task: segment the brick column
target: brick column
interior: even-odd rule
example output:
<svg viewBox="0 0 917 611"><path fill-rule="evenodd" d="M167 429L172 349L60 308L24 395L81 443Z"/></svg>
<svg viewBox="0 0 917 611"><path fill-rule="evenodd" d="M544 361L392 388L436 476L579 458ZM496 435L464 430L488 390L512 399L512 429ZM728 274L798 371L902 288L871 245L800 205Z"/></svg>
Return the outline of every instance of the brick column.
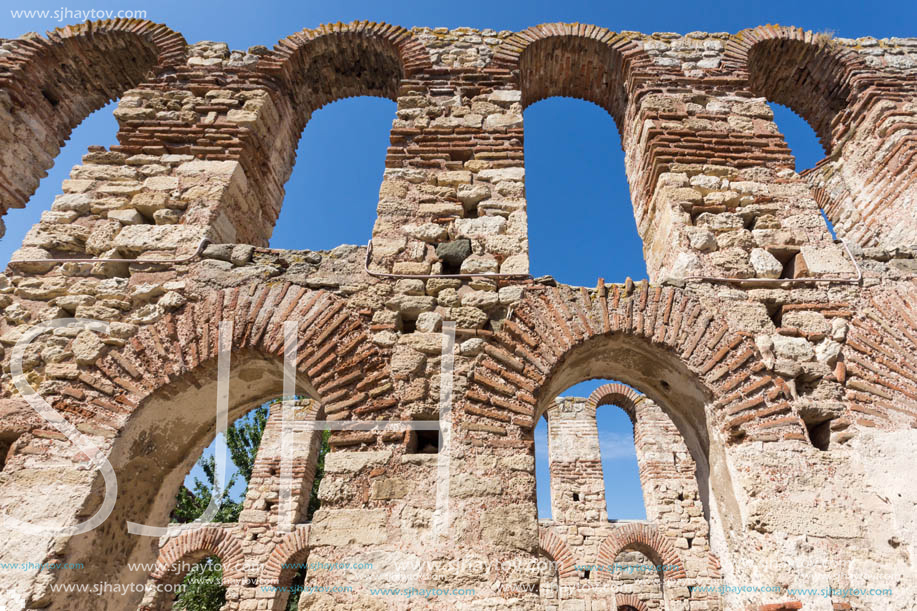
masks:
<svg viewBox="0 0 917 611"><path fill-rule="evenodd" d="M558 398L546 413L548 421L548 444L551 492L552 520L559 524L575 524L608 520L599 441L594 408L589 406L585 399Z"/></svg>
<svg viewBox="0 0 917 611"><path fill-rule="evenodd" d="M527 225L524 186L522 115L519 90L506 89L506 74L488 74L481 80L458 70L438 77L403 81L398 98L398 118L394 121L373 235L372 270L408 274L488 272L528 273Z"/></svg>
<svg viewBox="0 0 917 611"><path fill-rule="evenodd" d="M627 111L634 129L625 132L626 162L632 188L638 227L645 243L644 250L651 279L714 276L736 278L789 278L805 275L852 274L853 269L839 246L833 243L810 187L793 171L794 161L765 101L737 88L724 92L699 82L684 93L647 91Z"/></svg>

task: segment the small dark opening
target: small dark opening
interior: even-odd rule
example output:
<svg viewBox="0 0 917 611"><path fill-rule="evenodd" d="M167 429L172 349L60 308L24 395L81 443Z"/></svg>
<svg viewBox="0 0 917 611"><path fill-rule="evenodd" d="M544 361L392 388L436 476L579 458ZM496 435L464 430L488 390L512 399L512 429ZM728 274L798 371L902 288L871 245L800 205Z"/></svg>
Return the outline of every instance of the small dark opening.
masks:
<svg viewBox="0 0 917 611"><path fill-rule="evenodd" d="M471 160L474 152L470 149L454 149L449 152L451 161L456 161L465 162Z"/></svg>
<svg viewBox="0 0 917 611"><path fill-rule="evenodd" d="M42 89L41 92L43 96L49 103L53 107L58 106L59 102L59 98L47 89Z"/></svg>
<svg viewBox="0 0 917 611"><path fill-rule="evenodd" d="M408 453L425 454L435 454L439 452L439 430L421 430L416 432L416 445L412 450L409 446Z"/></svg>
<svg viewBox="0 0 917 611"><path fill-rule="evenodd" d="M688 548L691 549L692 547L694 538L692 537L686 537Z"/></svg>
<svg viewBox="0 0 917 611"><path fill-rule="evenodd" d="M0 437L0 471L2 471L7 461L8 455L15 440L15 437Z"/></svg>
<svg viewBox="0 0 917 611"><path fill-rule="evenodd" d="M583 578L585 579L589 579L591 570L587 569L583 571Z"/></svg>
<svg viewBox="0 0 917 611"><path fill-rule="evenodd" d="M830 441L830 426L831 420L827 420L816 424L806 423L806 426L812 445L822 451L828 450Z"/></svg>
<svg viewBox="0 0 917 611"><path fill-rule="evenodd" d="M402 319L402 332L406 334L409 333L414 333L416 330L416 320Z"/></svg>
<svg viewBox="0 0 917 611"><path fill-rule="evenodd" d="M767 302L765 304L769 317L777 328L781 326L782 312L782 308L780 304ZM784 266L784 274L787 273L787 266Z"/></svg>
<svg viewBox="0 0 917 611"><path fill-rule="evenodd" d="M295 574L291 582L290 593L285 609L289 610L298 609L298 602L301 596L306 577L306 570L300 567Z"/></svg>
<svg viewBox="0 0 917 611"><path fill-rule="evenodd" d="M272 511L276 503L273 501L265 501L265 511L269 513Z"/></svg>
<svg viewBox="0 0 917 611"><path fill-rule="evenodd" d="M684 499L684 494L680 492L679 492L677 496L677 498L679 501L683 501Z"/></svg>
<svg viewBox="0 0 917 611"><path fill-rule="evenodd" d="M575 491L572 495L573 501L576 502L580 501L580 497L579 493L575 493Z"/></svg>
<svg viewBox="0 0 917 611"><path fill-rule="evenodd" d="M667 391L668 391L672 388L671 387L666 381L662 380L660 383L663 389Z"/></svg>

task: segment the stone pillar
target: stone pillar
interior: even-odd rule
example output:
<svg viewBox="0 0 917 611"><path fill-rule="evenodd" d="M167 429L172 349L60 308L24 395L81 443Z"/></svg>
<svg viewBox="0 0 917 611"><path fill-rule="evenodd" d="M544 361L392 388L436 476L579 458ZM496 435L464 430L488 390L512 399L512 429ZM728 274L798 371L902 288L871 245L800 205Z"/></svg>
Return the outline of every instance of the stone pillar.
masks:
<svg viewBox="0 0 917 611"><path fill-rule="evenodd" d="M551 482L552 521L561 524L575 524L608 520L599 441L594 408L589 406L585 399L574 399L561 397L547 410L549 463Z"/></svg>
<svg viewBox="0 0 917 611"><path fill-rule="evenodd" d="M277 525L281 516L282 456L282 444L283 402L271 403L270 412L257 453L239 521ZM288 518L295 524L305 523L322 437L322 430L306 431L301 429L294 429L289 436L289 447L287 451L293 476L292 501L292 515ZM297 400L292 409L293 414L292 425L315 420L320 406L313 400Z"/></svg>
<svg viewBox="0 0 917 611"><path fill-rule="evenodd" d="M850 276L855 272L840 246L833 243L810 187L793 171L794 161L764 99L754 99L741 89L725 93L699 83L687 93L653 92L644 94L628 111L633 127L625 132L624 143L638 227L645 244L644 250L651 280L707 276L750 279L833 275Z"/></svg>
<svg viewBox="0 0 917 611"><path fill-rule="evenodd" d="M466 81L458 74L445 79L404 80L398 97L397 118L394 122L373 235L371 270L401 274L507 273L524 274L528 272L527 220L524 187L522 112L519 90L507 89L498 81Z"/></svg>

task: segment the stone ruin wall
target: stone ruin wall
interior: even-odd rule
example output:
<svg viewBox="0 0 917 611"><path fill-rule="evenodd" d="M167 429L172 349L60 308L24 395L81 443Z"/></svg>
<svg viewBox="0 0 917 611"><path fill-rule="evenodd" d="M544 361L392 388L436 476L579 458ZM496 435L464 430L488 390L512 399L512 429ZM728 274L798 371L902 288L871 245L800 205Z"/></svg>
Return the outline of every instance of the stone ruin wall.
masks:
<svg viewBox="0 0 917 611"><path fill-rule="evenodd" d="M0 593L9 609L167 609L171 602L153 592L101 596L54 592L52 585L111 583L176 584L183 577L169 566L215 553L223 561L228 610L282 609L286 596L259 586L290 584L289 561L372 562L375 569L312 573L310 585L353 585L355 593L304 593L299 609L756 609L908 609L917 595L917 488L909 480L917 434L917 215L915 169L917 39L837 39L792 28L764 26L732 34L615 32L580 24L549 24L518 32L405 28L366 22L326 26L243 52L215 43L187 44L180 34L150 22L117 19L0 41L0 206L23 207L69 133L91 111L118 97L119 146L90 148L0 279L2 373L0 511L30 522L80 523L102 506L106 485L89 456L25 403L15 386L26 381L110 461L121 483L112 515L97 529L73 536L6 532L0 561L84 562L84 570L0 572ZM551 95L581 98L605 107L618 127L650 279L573 287L529 277L522 109ZM424 454L416 432L334 431L320 492L324 504L310 523L303 523L317 449L315 434L296 440L293 532L278 531L279 422L269 421L239 524L217 524L159 539L127 534L126 521L165 525L181 480L212 436L219 346L231 350L230 419L281 393L285 321L297 328L297 393L312 397L296 411L298 420L437 420L444 356L454 364L449 440L437 454ZM382 96L398 103L370 244L323 251L267 249L301 133L314 109L354 94ZM625 409L632 421L648 521L607 521L594 415L606 403ZM801 175L764 99L788 105L813 125L829 156ZM892 587L893 596L844 598L745 592L723 596L690 589L708 583L791 587ZM553 520L536 520L533 428L542 415L549 420ZM13 347L32 325L68 317L106 320L105 332L61 327L38 336L22 354L23 375L11 371ZM625 558L681 567L654 580L579 569ZM368 587L474 588L474 594L430 599L370 596ZM623 381L586 399L553 401L568 386L593 377ZM437 471L446 453L450 464L448 513L435 515ZM443 323L456 323L456 347L444 354ZM392 574L404 563L426 563L405 581ZM127 562L159 562L153 572L130 571ZM824 209L843 241L833 241L819 212ZM529 570L538 558L556 563L551 570Z"/></svg>

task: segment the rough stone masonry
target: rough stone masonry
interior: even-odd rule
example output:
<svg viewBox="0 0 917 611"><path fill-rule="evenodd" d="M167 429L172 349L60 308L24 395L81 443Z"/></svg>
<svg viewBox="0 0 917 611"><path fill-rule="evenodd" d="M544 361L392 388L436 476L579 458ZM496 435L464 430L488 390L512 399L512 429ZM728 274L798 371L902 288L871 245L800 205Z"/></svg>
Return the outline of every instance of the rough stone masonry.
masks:
<svg viewBox="0 0 917 611"><path fill-rule="evenodd" d="M373 570L313 571L299 609L612 610L906 610L917 600L917 279L917 39L841 39L768 25L732 33L643 34L578 24L546 24L520 32L402 27L366 22L328 25L242 52L212 41L189 45L167 26L115 19L0 42L0 207L24 207L74 125L111 99L118 98L119 146L90 148L0 278L2 364L0 416L0 513L33 524L79 524L97 512L109 487L93 461L108 459L120 482L113 512L99 528L78 535L30 534L4 526L2 563L82 563L82 570L0 570L0 604L5 610L166 610L188 564L214 554L223 562L228 610L283 609L296 562L370 563ZM552 95L585 99L606 108L618 128L650 279L574 287L528 276L523 109ZM296 328L298 420L427 422L439 419L445 321L456 325L448 445L425 431L333 431L315 520L304 520L317 454L316 435L297 438L293 455L295 528L278 529L281 451L278 415L269 422L239 524L211 524L160 539L128 534L126 522L165 526L183 476L213 437L220 321L231 321L230 419L283 393L284 322ZM387 97L397 103L370 245L321 251L267 249L302 131L314 109L355 94ZM632 419L647 521L615 521L607 512L594 413L617 406ZM765 100L787 105L812 124L829 155L801 175ZM536 519L533 427L548 418L553 519ZM89 456L23 400L16 385L29 384L98 451ZM71 317L105 320L106 331L61 326L38 335L21 353L22 375L10 368L15 345L35 325ZM554 399L573 383L595 378L620 380L583 399ZM447 512L435 512L441 459L450 462ZM106 583L139 586L128 592L63 591L66 587ZM379 587L449 590L431 597L371 593ZM663 570L624 575L613 566L643 562ZM706 590L712 583L746 591ZM832 239L822 210L842 240Z"/></svg>

